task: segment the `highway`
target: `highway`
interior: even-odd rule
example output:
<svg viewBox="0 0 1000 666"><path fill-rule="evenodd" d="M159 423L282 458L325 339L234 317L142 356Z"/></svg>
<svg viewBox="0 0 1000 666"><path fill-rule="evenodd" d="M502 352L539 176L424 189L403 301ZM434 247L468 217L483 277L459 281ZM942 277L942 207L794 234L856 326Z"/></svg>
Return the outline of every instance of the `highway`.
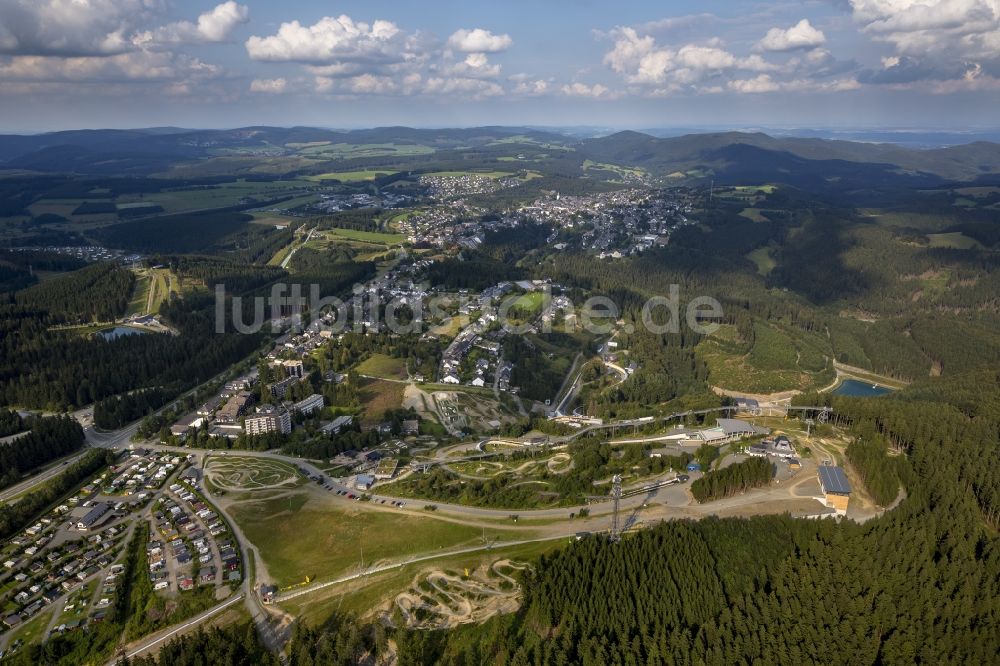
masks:
<svg viewBox="0 0 1000 666"><path fill-rule="evenodd" d="M86 451L81 451L66 458L62 459L44 470L18 483L3 490L0 494L0 502L5 502L31 490L33 488L53 478L63 471L65 467L81 458Z"/></svg>

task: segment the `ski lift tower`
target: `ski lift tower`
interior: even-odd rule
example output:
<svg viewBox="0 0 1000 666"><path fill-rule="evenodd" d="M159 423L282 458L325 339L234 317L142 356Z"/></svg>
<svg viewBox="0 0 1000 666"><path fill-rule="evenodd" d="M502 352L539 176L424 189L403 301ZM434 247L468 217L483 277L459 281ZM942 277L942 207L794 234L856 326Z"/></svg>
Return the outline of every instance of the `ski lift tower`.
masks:
<svg viewBox="0 0 1000 666"><path fill-rule="evenodd" d="M621 488L622 479L621 475L615 474L612 480L612 494L613 507L612 524L610 536L610 541L615 542L620 541L619 506L622 493L622 486Z"/></svg>

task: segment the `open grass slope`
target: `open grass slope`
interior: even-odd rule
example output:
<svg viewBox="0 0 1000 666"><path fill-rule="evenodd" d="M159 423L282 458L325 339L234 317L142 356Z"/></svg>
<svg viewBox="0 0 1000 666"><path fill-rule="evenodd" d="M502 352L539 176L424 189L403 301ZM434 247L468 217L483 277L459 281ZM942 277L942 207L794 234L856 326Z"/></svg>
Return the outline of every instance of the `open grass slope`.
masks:
<svg viewBox="0 0 1000 666"><path fill-rule="evenodd" d="M364 375L387 379L406 379L408 375L406 365L405 359L391 357L384 354L375 353L356 367L358 373Z"/></svg>
<svg viewBox="0 0 1000 666"><path fill-rule="evenodd" d="M832 382L835 376L830 359L830 344L820 336L776 324L757 322L754 326L754 338L748 351L733 326L724 326L697 346L696 353L709 367L711 384L724 389L754 393L766 393L790 390L807 390L823 387Z"/></svg>
<svg viewBox="0 0 1000 666"><path fill-rule="evenodd" d="M365 567L388 561L395 561L411 555L425 554L440 550L482 544L483 527L462 524L398 509L362 510L300 491L264 500L243 502L231 507L230 512L248 539L257 547L269 573L280 587L303 582L307 578L322 581L360 570L363 550ZM488 529L487 536L505 538L530 536L532 532Z"/></svg>
<svg viewBox="0 0 1000 666"><path fill-rule="evenodd" d="M383 607L400 592L406 590L420 573L432 570L451 571L461 573L466 570L473 571L480 566L506 558L529 561L564 546L568 541L555 540L498 548L488 551L446 556L438 559L407 565L391 571L380 573L351 584L330 587L290 600L281 607L309 625L321 625L335 610L363 616Z"/></svg>

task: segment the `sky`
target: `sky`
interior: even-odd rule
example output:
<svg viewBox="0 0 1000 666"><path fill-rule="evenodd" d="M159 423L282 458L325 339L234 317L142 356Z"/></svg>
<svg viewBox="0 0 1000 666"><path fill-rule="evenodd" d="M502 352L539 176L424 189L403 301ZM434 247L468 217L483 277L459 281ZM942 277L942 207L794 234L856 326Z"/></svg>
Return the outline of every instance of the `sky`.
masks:
<svg viewBox="0 0 1000 666"><path fill-rule="evenodd" d="M167 126L217 128L262 124L353 128L386 125L457 127L494 124L560 127L579 125L625 128L681 127L924 128L963 130L1000 126L1000 0L615 1L601 0L411 1L245 0L0 0L0 132L32 132L74 128Z"/></svg>

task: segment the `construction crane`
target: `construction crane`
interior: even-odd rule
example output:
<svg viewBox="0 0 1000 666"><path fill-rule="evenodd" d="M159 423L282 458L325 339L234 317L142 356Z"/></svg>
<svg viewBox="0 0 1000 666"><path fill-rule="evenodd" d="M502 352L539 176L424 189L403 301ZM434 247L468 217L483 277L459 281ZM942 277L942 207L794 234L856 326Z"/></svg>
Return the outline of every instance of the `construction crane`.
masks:
<svg viewBox="0 0 1000 666"><path fill-rule="evenodd" d="M621 475L617 474L612 477L612 490L611 494L613 503L612 525L609 539L613 542L619 542L621 537L619 518L619 507L622 494L622 479Z"/></svg>

